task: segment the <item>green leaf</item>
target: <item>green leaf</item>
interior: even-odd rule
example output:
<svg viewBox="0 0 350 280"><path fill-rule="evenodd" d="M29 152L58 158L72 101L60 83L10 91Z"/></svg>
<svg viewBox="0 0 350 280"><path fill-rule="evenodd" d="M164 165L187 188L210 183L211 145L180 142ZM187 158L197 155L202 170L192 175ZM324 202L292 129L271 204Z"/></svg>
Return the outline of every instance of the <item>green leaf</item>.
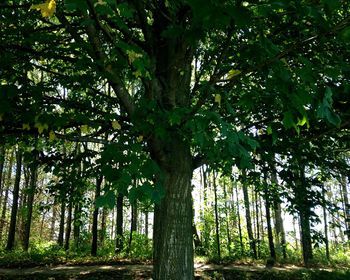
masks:
<svg viewBox="0 0 350 280"><path fill-rule="evenodd" d="M335 126L339 126L341 122L341 120L339 116L334 112L332 106L333 102L333 98L332 97L333 93L330 87L327 87L322 101L319 105L318 109L317 110L317 117L324 119L329 123Z"/></svg>
<svg viewBox="0 0 350 280"><path fill-rule="evenodd" d="M293 113L290 111L286 111L285 113L284 111L283 125L288 129L293 127L296 128L296 124L294 120Z"/></svg>
<svg viewBox="0 0 350 280"><path fill-rule="evenodd" d="M112 209L115 207L116 203L116 197L114 192L110 190L104 194L104 195L97 198L95 204L95 205L97 208L104 207L109 207L107 208Z"/></svg>

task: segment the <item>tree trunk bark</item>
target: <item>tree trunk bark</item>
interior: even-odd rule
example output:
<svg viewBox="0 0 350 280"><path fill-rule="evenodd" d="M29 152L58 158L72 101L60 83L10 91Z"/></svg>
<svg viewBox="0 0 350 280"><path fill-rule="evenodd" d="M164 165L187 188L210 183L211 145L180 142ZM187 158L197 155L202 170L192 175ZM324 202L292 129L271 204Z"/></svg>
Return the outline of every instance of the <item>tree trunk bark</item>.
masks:
<svg viewBox="0 0 350 280"><path fill-rule="evenodd" d="M93 214L92 233L92 239L91 254L92 256L96 256L97 255L97 251L98 231L98 214L99 208L95 205L94 211ZM95 199L95 204L96 202L96 198L97 200L99 196L100 198L101 186L103 177L102 176L98 176L96 180Z"/></svg>
<svg viewBox="0 0 350 280"><path fill-rule="evenodd" d="M54 241L55 230L56 216L56 198L54 198L54 201L52 207L52 215L50 229L50 240Z"/></svg>
<svg viewBox="0 0 350 280"><path fill-rule="evenodd" d="M103 246L106 237L107 231L107 223L108 209L105 207L102 208L101 224L100 241L101 246Z"/></svg>
<svg viewBox="0 0 350 280"><path fill-rule="evenodd" d="M135 202L131 204L131 222L130 227L129 240L127 250L127 254L129 255L131 250L133 234L135 232L137 232L137 217L138 217L137 201L135 201Z"/></svg>
<svg viewBox="0 0 350 280"><path fill-rule="evenodd" d="M66 199L62 198L60 210L60 217L59 232L57 242L59 246L63 247L64 237L64 233L65 215L66 205L65 200Z"/></svg>
<svg viewBox="0 0 350 280"><path fill-rule="evenodd" d="M18 149L16 153L16 174L14 186L13 195L10 224L8 234L8 239L6 247L6 250L12 250L14 246L15 237L16 225L17 217L18 203L20 184L21 175L22 163L22 153L18 147Z"/></svg>
<svg viewBox="0 0 350 280"><path fill-rule="evenodd" d="M117 209L116 228L116 248L115 252L118 253L119 253L122 251L123 247L123 199L124 197L122 193L118 193L117 200Z"/></svg>
<svg viewBox="0 0 350 280"><path fill-rule="evenodd" d="M66 227L65 238L65 244L64 248L66 251L69 250L70 241L71 229L72 217L73 203L70 201L68 205L68 214Z"/></svg>
<svg viewBox="0 0 350 280"><path fill-rule="evenodd" d="M244 201L246 217L247 230L248 234L250 249L252 257L256 259L257 258L256 243L254 239L252 227L251 217L250 210L250 203L249 199L248 190L246 182L243 181L242 185L243 191ZM246 175L246 173L244 172L242 174L244 178ZM245 180L245 178L242 179Z"/></svg>
<svg viewBox="0 0 350 280"><path fill-rule="evenodd" d="M27 200L27 208L25 224L24 228L24 232L23 249L28 252L29 244L30 234L32 218L33 206L34 199L37 181L38 167L38 166L37 162L33 162L33 166L31 168L31 173L30 177L29 190Z"/></svg>
<svg viewBox="0 0 350 280"><path fill-rule="evenodd" d="M326 200L326 196L325 198L326 192L325 187L326 186L322 185L322 206L323 208L324 228L326 252L326 257L329 262L330 260L329 242L328 235L328 226L327 215Z"/></svg>
<svg viewBox="0 0 350 280"><path fill-rule="evenodd" d="M77 201L74 208L73 228L73 232L74 242L75 248L79 248L80 244L80 238L81 222L82 206L80 201Z"/></svg>
<svg viewBox="0 0 350 280"><path fill-rule="evenodd" d="M191 193L192 189L191 183L192 173L192 163L190 149L188 143L184 143L178 135L171 135L169 142L165 161L161 162L160 166L163 173L160 182L164 188L165 194L161 201L155 205L154 234L154 280L175 280L179 279L186 280L192 280L194 277L194 266L192 226L192 197Z"/></svg>
<svg viewBox="0 0 350 280"><path fill-rule="evenodd" d="M219 224L218 205L217 188L216 179L216 175L214 171L213 173L213 179L214 197L214 204L215 222L216 241L217 250L217 254L219 261L221 258L221 252L220 239Z"/></svg>
<svg viewBox="0 0 350 280"><path fill-rule="evenodd" d="M9 192L9 187L11 179L12 174L12 170L14 158L14 150L12 150L11 153L10 158L8 163L6 172L7 172L6 176L6 180L4 182L5 193L4 196L2 203L2 209L0 223L0 243L2 240L3 234L5 226L5 222L7 209L8 196Z"/></svg>
<svg viewBox="0 0 350 280"><path fill-rule="evenodd" d="M299 174L300 180L297 180L296 184L295 195L296 198L300 221L300 227L301 239L303 255L304 264L308 267L313 257L312 246L311 235L310 218L311 212L310 214L310 209L307 192L308 192L306 183L304 166L299 164L300 168L300 172Z"/></svg>
<svg viewBox="0 0 350 280"><path fill-rule="evenodd" d="M260 244L261 242L259 220L260 212L262 211L259 211L259 197L258 192L256 189L253 191L252 198L254 193L255 210L255 214L256 230L256 236L255 241L256 239L257 254L257 258L261 257L260 256ZM263 223L261 220L261 225L263 228ZM260 209L262 209L261 206Z"/></svg>
<svg viewBox="0 0 350 280"><path fill-rule="evenodd" d="M148 241L149 227L149 220L148 222L149 217L148 212L149 214L148 210L145 210L144 214L145 218L145 233L146 241Z"/></svg>
<svg viewBox="0 0 350 280"><path fill-rule="evenodd" d="M0 144L0 202L2 198L3 188L3 174L4 170L5 156L6 152L5 148L3 144Z"/></svg>
<svg viewBox="0 0 350 280"><path fill-rule="evenodd" d="M271 208L270 198L267 187L265 189L265 200L266 216L267 224L268 238L269 246L270 256L275 262L276 258L276 255L273 237L273 234L271 221L271 217L270 206Z"/></svg>
<svg viewBox="0 0 350 280"><path fill-rule="evenodd" d="M350 242L350 207L348 194L347 187L347 178L344 176L342 176L341 181L341 191L343 200L344 208L345 223L346 229L346 233L348 241Z"/></svg>
<svg viewBox="0 0 350 280"><path fill-rule="evenodd" d="M202 165L201 172L203 184L203 202L204 206L202 214L202 219L204 223L204 228L202 233L201 233L203 240L204 251L207 251L209 248L210 231L210 227L207 220L206 215L206 214L208 210L208 191L209 193L208 183L207 168L206 170Z"/></svg>
<svg viewBox="0 0 350 280"><path fill-rule="evenodd" d="M243 257L245 250L243 240L242 228L241 221L239 205L240 206L239 200L238 187L237 183L235 183L236 200L237 218L238 226L238 230L240 243L241 253Z"/></svg>
<svg viewBox="0 0 350 280"><path fill-rule="evenodd" d="M228 198L227 194L226 183L224 182L223 186L224 196L225 204L224 202L225 208L224 213L225 211L226 229L227 243L227 247L229 254L230 256L231 254L231 240L230 223L230 217L228 209L230 209L230 207L227 202L228 202ZM232 190L231 191L232 193Z"/></svg>
<svg viewBox="0 0 350 280"><path fill-rule="evenodd" d="M283 258L286 259L287 257L286 247L286 243L285 232L283 224L282 213L281 203L276 201L274 207L275 227L276 236L277 242L279 247L281 247L282 251Z"/></svg>

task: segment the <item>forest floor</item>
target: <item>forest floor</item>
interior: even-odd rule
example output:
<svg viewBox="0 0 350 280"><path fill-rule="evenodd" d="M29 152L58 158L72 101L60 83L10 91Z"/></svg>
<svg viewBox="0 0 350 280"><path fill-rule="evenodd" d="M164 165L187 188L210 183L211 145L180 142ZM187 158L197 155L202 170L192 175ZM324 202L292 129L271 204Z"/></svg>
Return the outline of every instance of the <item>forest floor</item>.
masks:
<svg viewBox="0 0 350 280"><path fill-rule="evenodd" d="M28 268L0 268L0 280L19 279L17 280L42 279L59 280L74 279L92 280L127 279L134 279L138 280L145 279L152 279L152 265L148 264L119 264L117 265L71 265L43 266ZM274 279L293 280L333 280L350 280L350 269L342 269L320 268L306 269L302 267L290 266L267 268L261 265L245 265L229 264L223 265L213 264L197 263L195 266L195 279L204 279L202 280L214 279L255 280L270 280Z"/></svg>

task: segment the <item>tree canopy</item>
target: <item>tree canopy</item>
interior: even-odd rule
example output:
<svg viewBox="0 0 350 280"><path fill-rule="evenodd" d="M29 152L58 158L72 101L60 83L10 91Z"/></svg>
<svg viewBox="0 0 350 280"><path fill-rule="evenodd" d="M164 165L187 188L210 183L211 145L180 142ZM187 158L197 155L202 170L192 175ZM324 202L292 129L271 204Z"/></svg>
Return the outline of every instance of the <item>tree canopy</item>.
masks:
<svg viewBox="0 0 350 280"><path fill-rule="evenodd" d="M279 164L274 158L275 154L285 156L290 167L297 166L299 179L305 181L302 169L311 164L330 171L334 168L348 172L348 167L339 153L348 150L349 109L350 9L347 1L333 0L276 1L272 0L230 1L169 0L162 1L64 0L30 1L26 0L14 0L0 3L0 122L1 142L11 142L40 138L40 157L43 162L54 164L57 175L77 177L70 165L80 156L90 163L82 177L103 175L110 184L110 192L100 200L101 204L114 204L116 191L126 194L132 200L151 199L155 203L154 255L156 279L192 279L193 273L191 177L194 169L204 164L229 175L234 165L243 170L252 169L254 165ZM72 142L80 142L84 147L84 154L78 155ZM83 185L72 186L68 192L78 194ZM287 172L285 179L293 181L294 177ZM140 180L142 184L134 184L135 180ZM88 143L96 143L95 149Z"/></svg>

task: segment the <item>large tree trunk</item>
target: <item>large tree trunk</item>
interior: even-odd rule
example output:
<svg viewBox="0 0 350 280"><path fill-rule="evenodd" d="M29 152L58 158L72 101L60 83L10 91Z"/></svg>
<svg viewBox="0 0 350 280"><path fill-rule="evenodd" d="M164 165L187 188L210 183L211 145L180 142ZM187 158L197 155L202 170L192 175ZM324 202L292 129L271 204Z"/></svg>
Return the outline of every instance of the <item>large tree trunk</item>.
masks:
<svg viewBox="0 0 350 280"><path fill-rule="evenodd" d="M22 152L21 152L18 147L18 151L16 153L16 174L13 195L11 214L10 225L8 233L8 239L6 247L6 250L12 250L14 246L15 237L16 225L17 218L18 202L19 197L20 181L21 177L22 161Z"/></svg>
<svg viewBox="0 0 350 280"><path fill-rule="evenodd" d="M192 227L192 197L191 192L192 164L190 150L188 144L183 142L178 135L171 135L167 148L166 161L162 163L160 167L163 172L161 182L164 188L165 195L160 202L155 205L154 236L154 280L175 280L179 279L186 280L192 280L194 276L193 246Z"/></svg>

